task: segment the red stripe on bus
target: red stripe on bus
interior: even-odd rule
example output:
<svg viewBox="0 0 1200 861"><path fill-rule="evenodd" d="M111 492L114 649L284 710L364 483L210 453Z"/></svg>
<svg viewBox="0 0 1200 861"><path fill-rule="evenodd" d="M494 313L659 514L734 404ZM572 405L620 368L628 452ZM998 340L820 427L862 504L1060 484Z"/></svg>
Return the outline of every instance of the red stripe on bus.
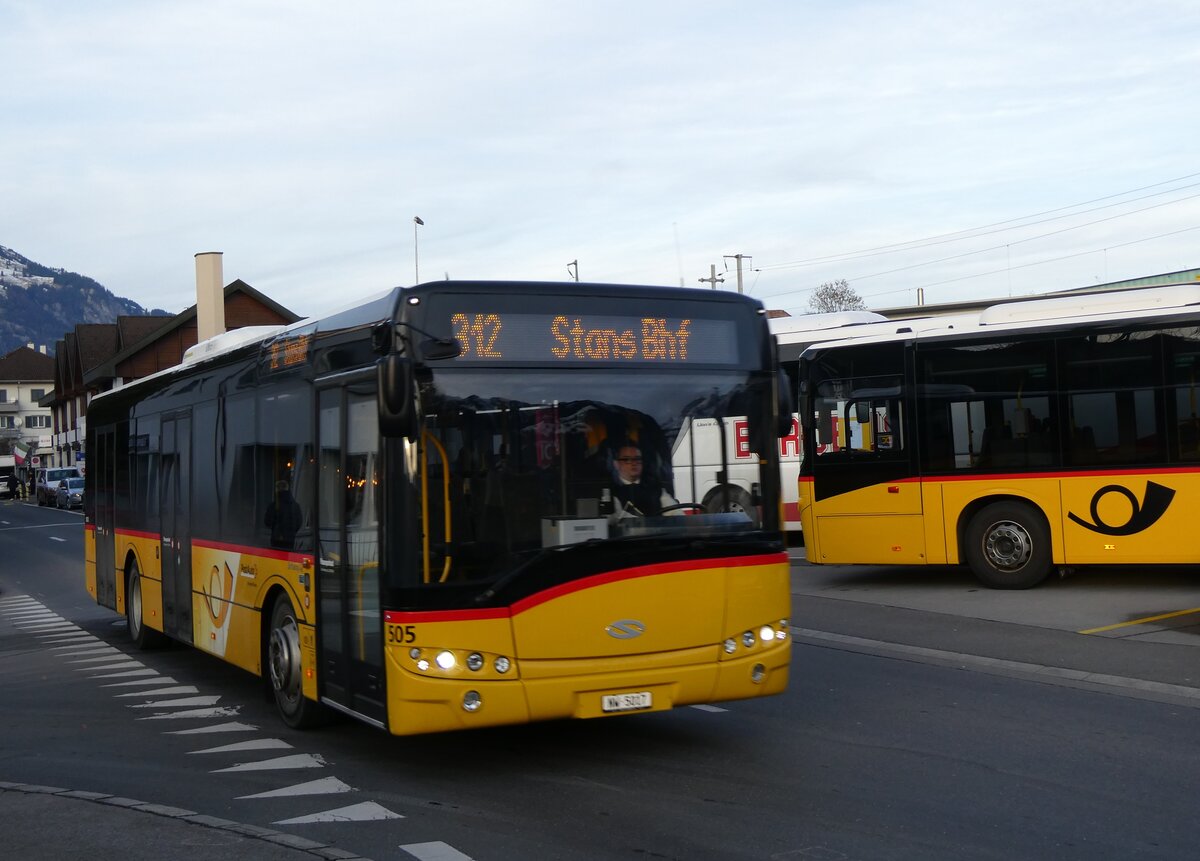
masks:
<svg viewBox="0 0 1200 861"><path fill-rule="evenodd" d="M160 540L162 534L126 529L117 528L115 531L115 535L136 538L156 540Z"/></svg>
<svg viewBox="0 0 1200 861"><path fill-rule="evenodd" d="M1200 473L1200 466L1158 466L1152 467L1121 468L1092 470L1031 472L995 472L955 475L942 475L926 476L921 479L926 482L961 481L993 481L997 480L1014 481L1024 479L1045 479L1092 478L1138 475L1164 475Z"/></svg>
<svg viewBox="0 0 1200 861"><path fill-rule="evenodd" d="M315 557L310 553L298 553L275 549L230 544L202 539L192 539L192 545L205 548L244 555L250 555L284 561L302 562L307 559L311 560Z"/></svg>
<svg viewBox="0 0 1200 861"><path fill-rule="evenodd" d="M692 560L643 566L602 573L551 588L520 600L508 607L473 610L402 611L389 610L384 612L384 620L388 623L443 622L503 618L513 616L560 597L615 582L682 571L728 567L745 567L768 564L787 563L787 553L779 553L711 560Z"/></svg>

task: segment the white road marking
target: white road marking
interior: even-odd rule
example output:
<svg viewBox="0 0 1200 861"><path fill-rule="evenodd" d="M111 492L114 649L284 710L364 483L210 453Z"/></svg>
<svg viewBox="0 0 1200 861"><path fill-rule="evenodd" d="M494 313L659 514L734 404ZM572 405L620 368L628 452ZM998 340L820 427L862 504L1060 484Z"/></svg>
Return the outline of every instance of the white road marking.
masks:
<svg viewBox="0 0 1200 861"><path fill-rule="evenodd" d="M130 705L129 708L164 708L214 706L220 701L220 695L203 695L179 699L163 700L147 703Z"/></svg>
<svg viewBox="0 0 1200 861"><path fill-rule="evenodd" d="M49 536L51 541L52 540L65 543L67 539L55 536Z"/></svg>
<svg viewBox="0 0 1200 861"><path fill-rule="evenodd" d="M193 686L177 686L144 691L139 691L116 694L113 695L118 698L127 697L144 697L187 694L198 694L198 689Z"/></svg>
<svg viewBox="0 0 1200 861"><path fill-rule="evenodd" d="M111 654L119 654L120 649L97 642L89 645L78 643L51 647L52 651L58 652L58 657L72 657L82 655L94 655L104 652Z"/></svg>
<svg viewBox="0 0 1200 861"><path fill-rule="evenodd" d="M143 668L132 669L119 672L107 673L90 677L98 679L109 678L116 678L138 676L149 676L158 675L158 671L150 668ZM103 668L91 668L94 670Z"/></svg>
<svg viewBox="0 0 1200 861"><path fill-rule="evenodd" d="M428 842L424 843L401 845L399 848L421 861L474 861L470 857L462 853L445 843L441 842Z"/></svg>
<svg viewBox="0 0 1200 861"><path fill-rule="evenodd" d="M233 743L217 747L194 751L189 751L187 755L219 753L241 752L255 750L266 750L293 749L292 745L281 739L275 738L269 738Z"/></svg>
<svg viewBox="0 0 1200 861"><path fill-rule="evenodd" d="M177 684L176 680L170 677L159 677L155 678L144 678L121 682L108 683L100 686L101 688L122 687L147 685L170 684Z"/></svg>
<svg viewBox="0 0 1200 861"><path fill-rule="evenodd" d="M111 661L117 656L109 652L108 654L93 657L81 658L77 658L68 662L71 664L90 664L105 661ZM112 650L117 652L118 655L124 655L118 651L120 650Z"/></svg>
<svg viewBox="0 0 1200 861"><path fill-rule="evenodd" d="M305 768L325 768L324 760L318 755L310 754L296 754L296 755L281 757L273 759L246 763L241 763L231 767L215 770L211 773L258 771Z"/></svg>
<svg viewBox="0 0 1200 861"><path fill-rule="evenodd" d="M103 670L108 670L129 669L135 667L141 667L141 664L131 659L128 660L103 666L81 667L76 667L74 671L81 672L91 672Z"/></svg>
<svg viewBox="0 0 1200 861"><path fill-rule="evenodd" d="M251 795L239 796L237 800L324 794L332 794L358 791L335 777L329 777L278 789L267 791Z"/></svg>
<svg viewBox="0 0 1200 861"><path fill-rule="evenodd" d="M163 720L209 718L226 717L238 717L240 706L229 707L202 708L159 714L137 718L137 720Z"/></svg>
<svg viewBox="0 0 1200 861"><path fill-rule="evenodd" d="M290 825L320 822L346 822L393 819L399 819L404 817L385 808L375 802L362 802L362 803L337 809L284 820L279 820L272 823L278 825Z"/></svg>
<svg viewBox="0 0 1200 861"><path fill-rule="evenodd" d="M702 711L713 713L724 713L728 711L727 709L707 704L698 704L696 705L692 705L691 708Z"/></svg>
<svg viewBox="0 0 1200 861"><path fill-rule="evenodd" d="M257 731L259 727L238 722L226 722L224 723L182 730L168 731L164 734L177 734L182 735L250 731Z"/></svg>
<svg viewBox="0 0 1200 861"><path fill-rule="evenodd" d="M95 637L87 632L81 630L77 632L67 632L55 634L44 635L38 636L46 645L53 646L54 644L73 645L77 646L84 641L96 641Z"/></svg>

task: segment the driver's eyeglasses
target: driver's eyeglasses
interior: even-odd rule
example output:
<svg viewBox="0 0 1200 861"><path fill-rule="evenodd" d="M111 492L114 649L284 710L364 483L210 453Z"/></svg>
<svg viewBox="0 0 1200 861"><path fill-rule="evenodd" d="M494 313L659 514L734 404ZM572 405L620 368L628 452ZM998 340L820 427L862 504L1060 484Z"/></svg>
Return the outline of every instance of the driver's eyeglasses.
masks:
<svg viewBox="0 0 1200 861"><path fill-rule="evenodd" d="M644 458L640 457L618 457L617 461L624 463L642 463Z"/></svg>

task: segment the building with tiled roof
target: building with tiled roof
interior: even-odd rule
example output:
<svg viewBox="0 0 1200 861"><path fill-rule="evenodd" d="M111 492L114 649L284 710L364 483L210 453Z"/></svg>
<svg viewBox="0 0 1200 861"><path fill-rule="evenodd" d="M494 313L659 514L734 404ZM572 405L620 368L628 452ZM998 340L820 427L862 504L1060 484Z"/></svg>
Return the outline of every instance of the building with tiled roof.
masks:
<svg viewBox="0 0 1200 861"><path fill-rule="evenodd" d="M0 358L0 455L16 454L19 461L23 461L27 452L49 445L51 437L51 410L39 403L46 393L54 391L55 360L29 345L12 351Z"/></svg>
<svg viewBox="0 0 1200 861"><path fill-rule="evenodd" d="M41 402L53 414L53 434L47 445L49 465L85 465L86 409L92 396L180 363L185 351L198 342L197 307L192 306L174 317L121 317L113 324L79 324L58 342L53 364L53 389ZM224 287L224 317L226 330L250 326L291 324L300 317L238 279Z"/></svg>

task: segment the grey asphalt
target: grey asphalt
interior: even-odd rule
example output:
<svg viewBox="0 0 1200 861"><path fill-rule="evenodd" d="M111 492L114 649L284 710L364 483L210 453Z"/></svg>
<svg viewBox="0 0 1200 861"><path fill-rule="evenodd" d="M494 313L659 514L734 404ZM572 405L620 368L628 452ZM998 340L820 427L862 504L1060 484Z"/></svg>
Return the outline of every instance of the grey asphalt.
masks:
<svg viewBox="0 0 1200 861"><path fill-rule="evenodd" d="M0 782L0 820L3 834L0 856L13 861L58 861L63 858L86 857L93 861L129 861L144 858L169 858L173 861L211 861L215 857L252 858L256 861L312 861L316 859L362 859L357 854L294 835L204 815L191 811L127 798L55 787Z"/></svg>

